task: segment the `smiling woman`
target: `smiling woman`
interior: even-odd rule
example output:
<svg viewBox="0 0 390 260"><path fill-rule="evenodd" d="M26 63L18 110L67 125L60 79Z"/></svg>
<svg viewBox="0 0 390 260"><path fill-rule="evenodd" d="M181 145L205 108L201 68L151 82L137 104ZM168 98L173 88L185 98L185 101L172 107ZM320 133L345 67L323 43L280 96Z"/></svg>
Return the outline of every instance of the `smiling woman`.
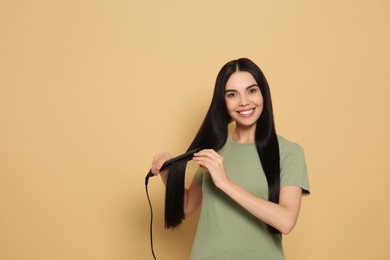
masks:
<svg viewBox="0 0 390 260"><path fill-rule="evenodd" d="M162 164L172 157L167 153L159 153L154 157L151 170L155 174L160 174L166 187L166 199L165 218L166 228L173 228L181 224L182 220L201 206L201 214L191 256L191 260L202 259L267 259L274 260L285 259L280 234L287 234L293 229L298 218L302 194L309 194L309 186L303 150L300 146L277 135L275 129L270 91L266 78L258 66L246 57L228 62L223 66L217 77L212 101L203 123L188 150L202 148L195 154L193 159L199 167L189 188L184 190L184 175L186 163L177 163L168 170L160 171ZM235 121L235 128L230 137L228 134L228 124Z"/></svg>
<svg viewBox="0 0 390 260"><path fill-rule="evenodd" d="M254 142L254 132L256 128L256 123L260 116L263 109L263 100L260 89L252 75L250 73L243 71L237 71L231 75L226 84L225 96L226 108L229 115L236 124L236 135L238 135L242 127L250 127L252 132L249 136L253 138L252 140L246 140L246 142Z"/></svg>

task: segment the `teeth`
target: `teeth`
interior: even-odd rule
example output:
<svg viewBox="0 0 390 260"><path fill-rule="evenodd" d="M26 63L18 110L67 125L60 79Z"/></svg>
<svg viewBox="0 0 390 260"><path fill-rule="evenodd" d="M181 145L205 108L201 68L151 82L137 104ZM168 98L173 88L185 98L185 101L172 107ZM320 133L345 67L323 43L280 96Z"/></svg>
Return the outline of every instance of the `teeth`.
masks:
<svg viewBox="0 0 390 260"><path fill-rule="evenodd" d="M248 115L252 113L253 112L253 108L252 110L244 111L240 111L239 113L244 115Z"/></svg>

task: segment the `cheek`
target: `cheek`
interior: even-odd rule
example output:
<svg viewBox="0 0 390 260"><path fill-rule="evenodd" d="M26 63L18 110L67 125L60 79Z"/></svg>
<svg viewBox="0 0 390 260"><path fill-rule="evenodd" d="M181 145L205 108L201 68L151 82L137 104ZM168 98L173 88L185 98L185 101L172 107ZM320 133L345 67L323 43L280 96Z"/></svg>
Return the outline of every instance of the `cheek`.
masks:
<svg viewBox="0 0 390 260"><path fill-rule="evenodd" d="M225 99L225 103L227 111L229 112L235 108L235 106L234 102L230 99Z"/></svg>
<svg viewBox="0 0 390 260"><path fill-rule="evenodd" d="M260 96L257 96L254 102L258 105L262 107L263 107L263 102L264 104L262 95L258 95Z"/></svg>

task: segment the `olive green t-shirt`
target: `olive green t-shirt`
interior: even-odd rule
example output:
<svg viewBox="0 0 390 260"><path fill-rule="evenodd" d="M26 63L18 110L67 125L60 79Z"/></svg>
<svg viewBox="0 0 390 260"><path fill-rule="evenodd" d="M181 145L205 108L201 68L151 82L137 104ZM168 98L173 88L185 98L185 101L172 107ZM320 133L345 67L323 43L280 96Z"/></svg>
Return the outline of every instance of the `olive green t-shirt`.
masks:
<svg viewBox="0 0 390 260"><path fill-rule="evenodd" d="M208 172L199 167L194 177L196 182L201 185L203 194L201 210L197 231L191 254L191 260L252 260L256 259L273 260L283 260L284 256L280 235L270 235L266 224L248 212L215 186ZM268 189L267 182L256 148L255 144L244 144L236 143L229 137L224 147L218 152L224 159L226 171L229 178L238 185L255 195L264 199L268 199ZM281 186L298 186L302 188L304 194L309 194L309 186L303 150L298 144L289 141L278 135L280 155L281 179Z"/></svg>

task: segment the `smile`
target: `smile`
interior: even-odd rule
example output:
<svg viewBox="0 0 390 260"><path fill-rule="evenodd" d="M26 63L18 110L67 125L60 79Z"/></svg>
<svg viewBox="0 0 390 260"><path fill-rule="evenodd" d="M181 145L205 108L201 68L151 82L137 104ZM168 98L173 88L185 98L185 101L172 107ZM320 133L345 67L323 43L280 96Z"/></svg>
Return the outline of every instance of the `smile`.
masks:
<svg viewBox="0 0 390 260"><path fill-rule="evenodd" d="M251 109L249 110L237 111L239 115L246 117L250 116L254 113L255 109Z"/></svg>

